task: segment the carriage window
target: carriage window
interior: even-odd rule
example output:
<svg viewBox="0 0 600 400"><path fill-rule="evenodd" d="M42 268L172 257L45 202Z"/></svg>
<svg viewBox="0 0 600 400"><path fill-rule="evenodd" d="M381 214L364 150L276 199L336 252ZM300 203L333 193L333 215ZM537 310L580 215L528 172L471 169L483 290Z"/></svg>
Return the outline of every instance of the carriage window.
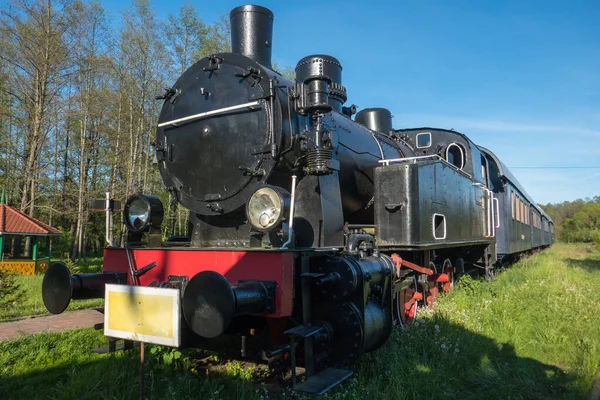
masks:
<svg viewBox="0 0 600 400"><path fill-rule="evenodd" d="M416 135L417 148L427 148L431 146L431 133L429 132L423 132L425 133L420 133Z"/></svg>
<svg viewBox="0 0 600 400"><path fill-rule="evenodd" d="M514 191L511 190L510 195L511 193L511 208L512 218L514 221L515 217L515 198Z"/></svg>
<svg viewBox="0 0 600 400"><path fill-rule="evenodd" d="M464 154L462 149L458 144L453 143L447 146L446 153L446 161L451 164L455 166L459 169L462 169L464 165Z"/></svg>
<svg viewBox="0 0 600 400"><path fill-rule="evenodd" d="M519 220L522 224L524 220L524 218L523 213L524 215L524 209L522 200L519 197Z"/></svg>
<svg viewBox="0 0 600 400"><path fill-rule="evenodd" d="M519 200L519 222L522 223L523 223L523 199L522 201L520 197Z"/></svg>
<svg viewBox="0 0 600 400"><path fill-rule="evenodd" d="M520 200L521 208L521 223L524 223L525 219L524 215L525 213L525 206L522 200Z"/></svg>

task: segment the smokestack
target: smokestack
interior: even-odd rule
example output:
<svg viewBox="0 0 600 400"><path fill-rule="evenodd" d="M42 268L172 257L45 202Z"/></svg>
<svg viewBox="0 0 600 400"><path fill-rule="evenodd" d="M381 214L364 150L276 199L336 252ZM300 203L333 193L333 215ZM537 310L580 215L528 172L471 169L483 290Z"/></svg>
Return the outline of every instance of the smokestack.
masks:
<svg viewBox="0 0 600 400"><path fill-rule="evenodd" d="M268 68L272 68L271 61L272 34L274 15L270 10L264 7L256 5L244 5L235 8L230 12L231 38L232 52L241 54Z"/></svg>

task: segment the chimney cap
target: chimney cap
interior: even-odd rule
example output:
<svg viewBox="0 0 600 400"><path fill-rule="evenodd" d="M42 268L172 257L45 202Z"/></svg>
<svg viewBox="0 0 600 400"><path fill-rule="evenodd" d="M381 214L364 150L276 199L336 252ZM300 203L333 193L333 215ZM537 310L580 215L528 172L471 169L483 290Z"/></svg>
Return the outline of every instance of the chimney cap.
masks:
<svg viewBox="0 0 600 400"><path fill-rule="evenodd" d="M235 8L230 12L230 18L232 18L236 15L240 13L249 12L256 12L261 13L271 18L273 18L274 15L272 11L265 7L257 5L243 5Z"/></svg>

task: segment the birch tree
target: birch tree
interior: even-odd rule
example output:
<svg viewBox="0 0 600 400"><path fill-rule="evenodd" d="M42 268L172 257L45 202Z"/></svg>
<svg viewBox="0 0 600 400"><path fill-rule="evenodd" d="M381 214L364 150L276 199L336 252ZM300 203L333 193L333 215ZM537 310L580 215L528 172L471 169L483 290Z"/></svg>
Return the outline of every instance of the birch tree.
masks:
<svg viewBox="0 0 600 400"><path fill-rule="evenodd" d="M168 14L168 22L165 26L165 34L171 59L173 60L173 69L176 74L180 75L197 60L194 53L204 45L209 30L202 21L193 7L189 4L185 4L180 7L178 15Z"/></svg>
<svg viewBox="0 0 600 400"><path fill-rule="evenodd" d="M107 27L103 8L95 1L87 3L76 1L71 8L70 14L71 24L71 34L73 38L74 48L73 55L76 61L75 88L76 88L77 114L76 118L77 122L79 145L78 164L79 179L78 202L76 230L76 246L73 246L72 259L78 258L83 253L84 235L84 228L88 219L90 195L88 178L90 167L97 162L96 155L99 136L98 130L100 125L102 104L99 100L99 84L102 80L106 32Z"/></svg>
<svg viewBox="0 0 600 400"><path fill-rule="evenodd" d="M68 3L57 4L50 0L14 0L3 10L0 25L2 40L0 58L9 65L12 78L11 86L9 93L23 113L19 122L23 129L24 138L23 171L20 198L20 210L29 212L32 216L35 206L35 194L38 158L46 140L49 127L47 115L50 104L55 100L66 80L70 67L68 46L65 42L65 33L69 27L66 10Z"/></svg>

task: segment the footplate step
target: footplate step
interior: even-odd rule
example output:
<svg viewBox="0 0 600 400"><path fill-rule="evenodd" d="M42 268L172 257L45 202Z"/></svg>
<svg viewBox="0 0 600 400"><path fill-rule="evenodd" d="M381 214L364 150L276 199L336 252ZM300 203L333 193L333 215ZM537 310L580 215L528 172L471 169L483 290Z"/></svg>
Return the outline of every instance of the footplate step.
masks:
<svg viewBox="0 0 600 400"><path fill-rule="evenodd" d="M295 386L293 390L300 392L315 394L322 394L343 381L354 373L350 370L347 370L335 368L328 368L310 377L303 382Z"/></svg>
<svg viewBox="0 0 600 400"><path fill-rule="evenodd" d="M112 353L116 351L120 351L127 350L140 346L139 342L124 341L121 343L116 343L116 341L111 342L113 343L109 343L109 346L100 347L98 348L94 348L90 349L90 352L98 354L105 354Z"/></svg>

